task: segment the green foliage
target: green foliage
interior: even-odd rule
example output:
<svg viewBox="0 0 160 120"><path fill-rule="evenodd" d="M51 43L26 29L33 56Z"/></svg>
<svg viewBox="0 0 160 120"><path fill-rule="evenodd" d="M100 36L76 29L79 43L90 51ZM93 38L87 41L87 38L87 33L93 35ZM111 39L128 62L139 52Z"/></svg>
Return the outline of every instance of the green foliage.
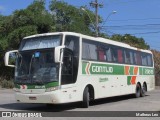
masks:
<svg viewBox="0 0 160 120"><path fill-rule="evenodd" d="M13 80L9 80L9 81L5 79L0 79L0 86L3 88L13 88L14 86Z"/></svg>
<svg viewBox="0 0 160 120"><path fill-rule="evenodd" d="M0 50L5 50L8 46L7 38L3 37L0 37Z"/></svg>
<svg viewBox="0 0 160 120"><path fill-rule="evenodd" d="M32 25L36 25L37 27L37 31L38 33L42 33L51 32L52 30L52 28L54 21L52 18L51 14L47 11L45 7L45 3L44 0L37 0L32 3L34 4L32 4L29 6L28 6L27 10L31 12L33 18Z"/></svg>
<svg viewBox="0 0 160 120"><path fill-rule="evenodd" d="M69 5L66 3L62 1L60 1L52 0L50 5L50 9L52 14L53 19L55 19L55 31L71 31L85 34L89 35L93 35L93 26L92 20L94 23L94 16L93 12L92 12L88 10L84 11L80 9L82 8L77 8L73 6Z"/></svg>
<svg viewBox="0 0 160 120"><path fill-rule="evenodd" d="M25 27L20 27L17 29L16 29L8 35L7 39L8 41L9 48L14 48L12 49L17 48L18 48L22 39L26 36L33 35L33 34L37 34L37 27L35 26L23 26Z"/></svg>
<svg viewBox="0 0 160 120"><path fill-rule="evenodd" d="M148 44L144 42L146 41L142 38L138 38L129 34L122 35L118 34L111 36L111 38L110 39L121 42L126 43L134 47L140 48L143 49L149 49L150 48Z"/></svg>
<svg viewBox="0 0 160 120"><path fill-rule="evenodd" d="M13 29L13 25L11 21L12 21L12 16L3 16L2 18L1 16L0 29L0 37L6 37L10 31L11 32Z"/></svg>

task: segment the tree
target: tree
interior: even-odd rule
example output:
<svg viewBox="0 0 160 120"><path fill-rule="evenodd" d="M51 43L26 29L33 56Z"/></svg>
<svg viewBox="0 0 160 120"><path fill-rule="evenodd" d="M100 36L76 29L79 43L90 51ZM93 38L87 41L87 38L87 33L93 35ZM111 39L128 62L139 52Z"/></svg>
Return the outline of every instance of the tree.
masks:
<svg viewBox="0 0 160 120"><path fill-rule="evenodd" d="M155 77L156 81L155 82L157 83L154 83L158 86L159 85L160 87L160 52L156 50L152 50L152 52L154 56L154 60L155 72Z"/></svg>
<svg viewBox="0 0 160 120"><path fill-rule="evenodd" d="M86 8L87 14L85 11L81 10L81 6L80 8L77 8L62 1L60 1L52 0L51 5L50 3L50 8L52 15L53 19L55 19L55 31L67 31L76 32L89 35L93 35L94 33L93 23L92 22L95 22L94 17L94 13L87 9ZM91 21L90 18L91 18L93 20ZM91 17L89 18L89 15Z"/></svg>
<svg viewBox="0 0 160 120"><path fill-rule="evenodd" d="M118 34L116 34L112 36L111 37L110 39L121 42L126 43L134 47L140 48L143 49L149 49L150 47L145 41L143 38L138 38L129 34L122 35Z"/></svg>
<svg viewBox="0 0 160 120"><path fill-rule="evenodd" d="M4 70L2 72L1 70L0 76L6 77L9 79L12 75L13 77L13 69L10 69L4 66L4 60L3 62L4 53L8 50L14 49L18 49L19 46L22 39L27 36L40 33L44 33L52 31L53 21L51 14L46 10L44 0L35 0L34 2L25 9L18 10L14 11L12 15L6 16L0 16L0 52L1 50L0 59L1 63L0 64L0 68Z"/></svg>

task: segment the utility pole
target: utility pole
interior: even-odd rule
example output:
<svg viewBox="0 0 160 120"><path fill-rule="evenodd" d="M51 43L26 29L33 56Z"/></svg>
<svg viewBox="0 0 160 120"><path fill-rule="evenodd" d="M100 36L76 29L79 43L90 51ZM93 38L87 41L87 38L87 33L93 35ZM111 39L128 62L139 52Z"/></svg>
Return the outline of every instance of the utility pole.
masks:
<svg viewBox="0 0 160 120"><path fill-rule="evenodd" d="M103 6L103 5L98 3L98 0L95 0L95 2L91 2L90 5L91 6L94 8L95 8L95 22L96 20L95 25L95 29L96 37L98 37L99 33L99 22L98 18L99 20L98 15L98 10L99 6L101 9Z"/></svg>

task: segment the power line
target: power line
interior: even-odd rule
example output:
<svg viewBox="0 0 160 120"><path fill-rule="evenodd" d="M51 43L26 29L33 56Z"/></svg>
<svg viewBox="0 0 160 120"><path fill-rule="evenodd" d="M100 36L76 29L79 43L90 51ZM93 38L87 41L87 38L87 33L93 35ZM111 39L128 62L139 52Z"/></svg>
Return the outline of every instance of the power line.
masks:
<svg viewBox="0 0 160 120"><path fill-rule="evenodd" d="M155 31L151 32L146 32L134 33L124 33L127 34L133 35L144 34L156 34L160 33L160 31ZM121 33L117 33L103 29L101 30L107 33L109 32L113 34L123 34Z"/></svg>
<svg viewBox="0 0 160 120"><path fill-rule="evenodd" d="M104 27L127 27L130 26L128 27L132 26L130 27L136 26L140 27L145 26L160 26L160 24L145 24L143 25L128 25L116 26L101 26Z"/></svg>
<svg viewBox="0 0 160 120"><path fill-rule="evenodd" d="M117 5L122 4L126 4L136 2L142 2L142 0L133 0L131 1L132 0L125 2L120 2L112 3L114 2L110 3L110 4ZM149 1L150 0L148 0L148 1ZM154 0L152 0L152 1L153 1ZM109 5L109 4L108 4L108 5Z"/></svg>
<svg viewBox="0 0 160 120"><path fill-rule="evenodd" d="M142 34L153 34L160 33L160 31L156 31L154 32L148 32L138 33L134 33L131 35Z"/></svg>
<svg viewBox="0 0 160 120"><path fill-rule="evenodd" d="M133 0L131 1L132 0L125 2L118 2L113 4L124 4L134 2L139 2L139 0Z"/></svg>
<svg viewBox="0 0 160 120"><path fill-rule="evenodd" d="M143 25L129 25L115 26L102 26L101 28L106 29L110 29L114 30L112 29L117 30L127 30L125 29L129 30L127 29L132 30L154 30L158 29L159 31L160 27L160 24L147 24Z"/></svg>
<svg viewBox="0 0 160 120"><path fill-rule="evenodd" d="M108 20L110 21L115 22L119 22L122 21L120 22L125 21L137 21L150 20L159 20L160 18L144 18L140 19L129 19L123 20L125 19L119 20Z"/></svg>
<svg viewBox="0 0 160 120"><path fill-rule="evenodd" d="M157 35L155 35L145 34L142 36L146 37L159 38L160 38L160 35L155 34ZM152 39L152 41L156 41L158 40Z"/></svg>
<svg viewBox="0 0 160 120"><path fill-rule="evenodd" d="M107 5L114 4L115 5L120 4L124 4L134 2L138 2L140 0L135 0L131 1L132 0L125 2L112 2L107 4Z"/></svg>

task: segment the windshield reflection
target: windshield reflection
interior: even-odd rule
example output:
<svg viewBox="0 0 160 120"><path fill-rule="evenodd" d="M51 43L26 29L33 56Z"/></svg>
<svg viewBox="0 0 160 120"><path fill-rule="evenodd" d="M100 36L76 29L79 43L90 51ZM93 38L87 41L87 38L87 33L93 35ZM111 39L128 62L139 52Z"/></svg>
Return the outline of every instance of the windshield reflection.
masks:
<svg viewBox="0 0 160 120"><path fill-rule="evenodd" d="M41 50L37 50L25 51L19 52L19 54L17 56L16 68L15 73L15 81L16 83L27 84L33 83L36 84L42 84L55 81L58 81L58 75L59 65L54 62L54 49L45 49Z"/></svg>

